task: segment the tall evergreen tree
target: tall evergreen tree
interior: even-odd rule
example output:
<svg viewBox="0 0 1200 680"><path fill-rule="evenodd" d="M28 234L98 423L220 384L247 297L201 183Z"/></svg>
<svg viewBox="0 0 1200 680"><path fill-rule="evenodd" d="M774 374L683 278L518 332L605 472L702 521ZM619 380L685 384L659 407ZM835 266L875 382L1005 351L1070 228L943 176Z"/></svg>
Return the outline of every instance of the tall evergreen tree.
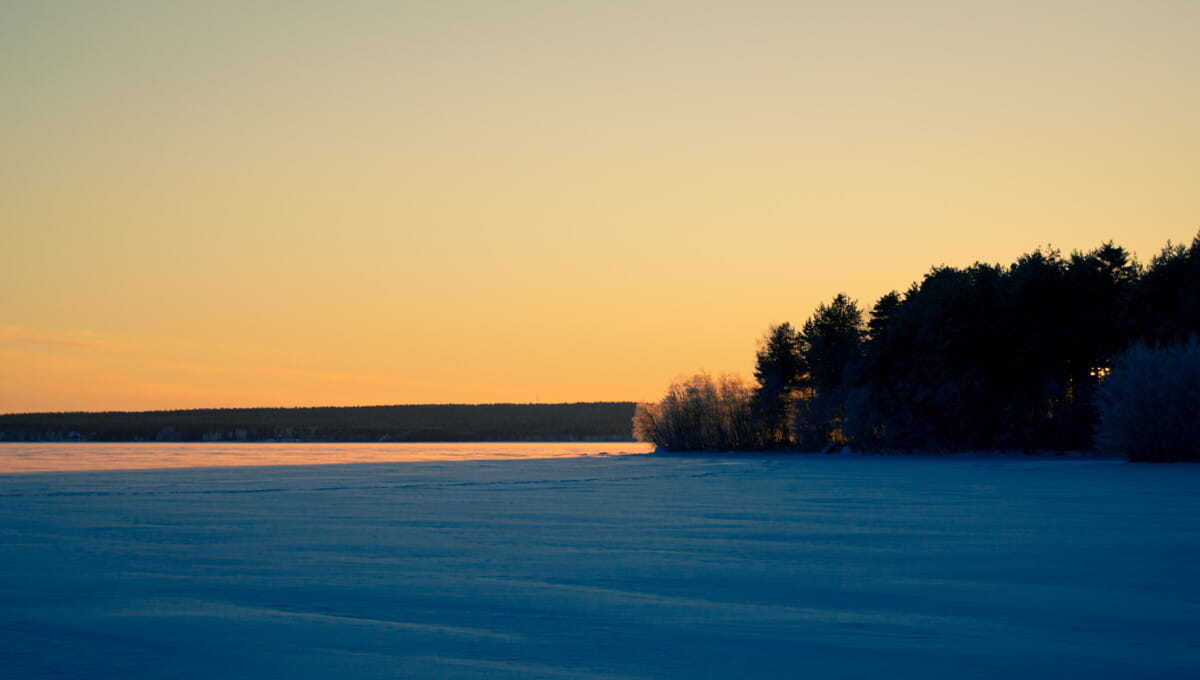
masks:
<svg viewBox="0 0 1200 680"><path fill-rule="evenodd" d="M891 403L896 392L896 382L899 378L899 363L908 353L899 333L893 331L893 326L899 327L897 320L904 312L904 299L898 291L891 291L880 298L872 308L862 359L856 371L853 397L848 406L849 413L850 437L860 445L867 447L883 446L895 437L894 427L895 415L901 410L898 405Z"/></svg>
<svg viewBox="0 0 1200 680"><path fill-rule="evenodd" d="M1137 335L1150 344L1178 344L1193 336L1200 336L1200 233L1189 246L1168 243L1161 253L1153 259L1135 289L1135 321L1137 325Z"/></svg>
<svg viewBox="0 0 1200 680"><path fill-rule="evenodd" d="M821 303L812 316L806 321L800 334L800 343L812 390L802 417L797 420L798 439L805 445L818 447L847 443L843 427L846 411L846 400L849 388L848 377L861 359L862 345L866 332L863 315L856 302L840 292L829 305Z"/></svg>
<svg viewBox="0 0 1200 680"><path fill-rule="evenodd" d="M858 360L866 330L862 313L855 302L840 292L829 305L821 303L812 316L806 321L800 334L805 362L809 372L813 388L819 393L831 393L840 388L850 366Z"/></svg>
<svg viewBox="0 0 1200 680"><path fill-rule="evenodd" d="M771 446L790 444L790 430L789 423L795 395L805 377L806 372L801 353L799 333L787 322L769 328L759 347L754 375L757 383L753 396L753 410L756 418L760 423L764 444Z"/></svg>
<svg viewBox="0 0 1200 680"><path fill-rule="evenodd" d="M900 294L896 291L891 291L883 296L877 301L872 309L870 319L868 323L868 337L877 337L884 334L888 321L901 304Z"/></svg>

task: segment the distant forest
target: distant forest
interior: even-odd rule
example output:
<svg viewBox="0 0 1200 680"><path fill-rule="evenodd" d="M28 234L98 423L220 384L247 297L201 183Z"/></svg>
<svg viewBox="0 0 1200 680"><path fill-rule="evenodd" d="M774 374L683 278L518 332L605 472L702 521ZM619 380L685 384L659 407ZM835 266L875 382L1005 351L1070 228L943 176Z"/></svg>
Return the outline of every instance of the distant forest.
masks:
<svg viewBox="0 0 1200 680"><path fill-rule="evenodd" d="M630 424L635 405L632 401L559 404L411 405L357 407L218 409L135 412L0 414L0 441L295 441L318 442L438 442L461 441L631 441Z"/></svg>
<svg viewBox="0 0 1200 680"><path fill-rule="evenodd" d="M964 269L939 265L905 291L884 294L867 313L843 293L820 305L800 328L784 323L769 328L758 346L754 385L732 376L699 375L673 383L660 403L640 405L635 418L635 436L669 450L782 448L815 451L839 450L848 446L862 450L1106 450L1138 460L1200 460L1200 264L1200 235L1188 246L1170 243L1145 266L1113 242L1067 256L1054 249L1037 249L1007 266L977 263Z"/></svg>

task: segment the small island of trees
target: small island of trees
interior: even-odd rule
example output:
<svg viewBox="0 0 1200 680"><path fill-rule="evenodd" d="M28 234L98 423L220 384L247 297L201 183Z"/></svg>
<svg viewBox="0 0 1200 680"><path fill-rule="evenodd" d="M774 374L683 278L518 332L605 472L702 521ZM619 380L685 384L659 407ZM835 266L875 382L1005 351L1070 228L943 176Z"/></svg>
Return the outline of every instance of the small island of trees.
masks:
<svg viewBox="0 0 1200 680"><path fill-rule="evenodd" d="M905 292L888 292L866 313L843 293L820 305L798 330L788 322L770 327L759 344L753 385L736 376L700 374L673 382L660 402L638 405L634 419L635 437L670 451L783 449L804 451L863 450L965 451L970 450L1049 451L1097 450L1138 460L1200 460L1200 234L1187 246L1169 243L1148 265L1139 264L1126 250L1109 242L1089 252L1032 251L1008 266L977 263L967 268L937 266Z"/></svg>

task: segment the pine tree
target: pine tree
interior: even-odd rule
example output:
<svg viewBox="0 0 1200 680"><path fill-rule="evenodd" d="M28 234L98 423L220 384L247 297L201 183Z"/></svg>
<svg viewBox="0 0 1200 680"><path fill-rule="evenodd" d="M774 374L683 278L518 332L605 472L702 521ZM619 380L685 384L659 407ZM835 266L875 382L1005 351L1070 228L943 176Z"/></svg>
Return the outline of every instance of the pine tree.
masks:
<svg viewBox="0 0 1200 680"><path fill-rule="evenodd" d="M793 402L806 373L802 359L799 333L787 322L771 327L760 343L755 370L757 385L753 397L753 409L756 418L760 423L765 445L776 446L790 444L790 421Z"/></svg>
<svg viewBox="0 0 1200 680"><path fill-rule="evenodd" d="M840 292L829 305L822 303L806 322L800 334L804 363L808 370L812 394L803 417L797 421L798 438L805 444L821 447L846 443L847 439L844 429L849 373L861 360L863 342L866 329L862 313L856 302Z"/></svg>

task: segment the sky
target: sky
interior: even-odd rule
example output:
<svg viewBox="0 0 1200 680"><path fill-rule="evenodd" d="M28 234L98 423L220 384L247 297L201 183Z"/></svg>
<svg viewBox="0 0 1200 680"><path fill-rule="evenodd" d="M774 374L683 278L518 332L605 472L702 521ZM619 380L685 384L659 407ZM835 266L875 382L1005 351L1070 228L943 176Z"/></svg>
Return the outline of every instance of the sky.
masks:
<svg viewBox="0 0 1200 680"><path fill-rule="evenodd" d="M60 1L0 3L0 392L0 412L471 402L656 400L673 377L704 371L751 376L757 339L775 322L802 323L819 304L844 291L868 309L879 296L920 279L935 264L1007 263L1041 246L1087 251L1110 239L1148 261L1168 240L1190 242L1200 226L1200 3L1191 0L950 2L458 1Z"/></svg>

